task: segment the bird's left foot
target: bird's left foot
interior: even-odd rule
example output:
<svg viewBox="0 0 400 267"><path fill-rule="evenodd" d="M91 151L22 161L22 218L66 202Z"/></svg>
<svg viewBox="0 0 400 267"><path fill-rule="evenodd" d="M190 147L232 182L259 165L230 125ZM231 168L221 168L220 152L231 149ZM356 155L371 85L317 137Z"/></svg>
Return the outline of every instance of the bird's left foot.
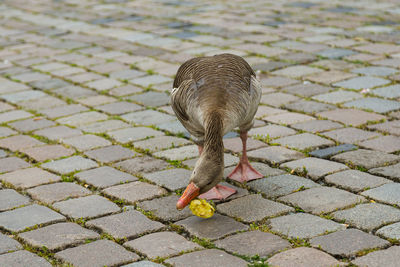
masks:
<svg viewBox="0 0 400 267"><path fill-rule="evenodd" d="M222 200L227 198L232 195L236 193L236 190L230 187L225 186L221 185L217 185L205 193L202 194L198 197L202 199L213 200Z"/></svg>
<svg viewBox="0 0 400 267"><path fill-rule="evenodd" d="M231 179L237 181L241 183L249 181L256 179L263 178L264 176L252 167L248 161L244 161L244 162L241 161L236 167L227 177Z"/></svg>

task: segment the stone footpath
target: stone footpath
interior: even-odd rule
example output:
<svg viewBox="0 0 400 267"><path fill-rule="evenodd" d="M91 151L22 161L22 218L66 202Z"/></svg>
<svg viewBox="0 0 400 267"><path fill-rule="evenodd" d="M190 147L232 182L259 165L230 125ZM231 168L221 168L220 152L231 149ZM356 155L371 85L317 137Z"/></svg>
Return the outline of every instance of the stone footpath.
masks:
<svg viewBox="0 0 400 267"><path fill-rule="evenodd" d="M3 0L0 4L0 266L127 266L178 266L189 267L254 266L307 267L340 266L399 267L400 252L400 6L397 0L369 1L307 0L303 1L265 0L246 1L152 0L137 1L117 0L94 1L86 0ZM176 118L169 104L169 94L177 68L186 60L199 55L211 55L228 52L242 56L259 72L263 93L254 128L249 133L249 158L265 178L242 185L228 180L224 183L238 190L238 194L224 202L216 203L216 215L208 220L195 218L187 208L179 213L174 206L186 185L198 155L197 148ZM241 143L237 133L233 131L224 138L226 174L237 164L241 151Z"/></svg>

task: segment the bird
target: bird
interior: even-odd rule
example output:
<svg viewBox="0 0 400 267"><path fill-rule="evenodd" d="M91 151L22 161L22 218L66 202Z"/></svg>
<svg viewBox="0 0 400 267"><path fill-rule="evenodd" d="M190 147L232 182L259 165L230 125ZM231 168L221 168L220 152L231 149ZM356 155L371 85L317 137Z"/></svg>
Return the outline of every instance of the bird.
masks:
<svg viewBox="0 0 400 267"><path fill-rule="evenodd" d="M238 126L243 149L239 163L228 177L239 182L244 182L264 177L263 175L253 168L248 161L246 150L247 133L252 127L254 123L254 117L257 111L261 96L261 85L250 65L242 57L226 53L217 55L192 58L181 65L178 70L173 83L173 88L171 92L171 106L178 119L191 135L194 142L198 145L199 159L196 163L188 185L176 205L177 209L181 210L197 197L208 199L224 199L237 192L233 188L217 184L223 179L224 163L224 153L223 136Z"/></svg>

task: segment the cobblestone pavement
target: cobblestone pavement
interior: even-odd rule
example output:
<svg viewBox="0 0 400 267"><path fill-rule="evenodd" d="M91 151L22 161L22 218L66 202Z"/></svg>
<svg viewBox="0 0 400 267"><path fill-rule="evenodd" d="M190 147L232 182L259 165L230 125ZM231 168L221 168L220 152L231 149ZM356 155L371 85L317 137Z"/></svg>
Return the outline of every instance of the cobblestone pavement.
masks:
<svg viewBox="0 0 400 267"><path fill-rule="evenodd" d="M400 7L398 0L372 1L274 0L242 1L156 0L148 1L4 0L0 5L0 266L193 266L298 266L359 266L398 267L400 255L400 60ZM254 127L250 132L248 156L265 178L244 184L224 182L238 190L237 194L223 203L216 203L216 215L208 220L195 218L187 208L180 212L174 209L178 196L186 186L198 154L196 147L175 117L169 104L169 93L176 70L184 61L198 55L212 55L227 52L243 56L259 74L264 91ZM241 145L237 132L224 136L226 175L239 160Z"/></svg>

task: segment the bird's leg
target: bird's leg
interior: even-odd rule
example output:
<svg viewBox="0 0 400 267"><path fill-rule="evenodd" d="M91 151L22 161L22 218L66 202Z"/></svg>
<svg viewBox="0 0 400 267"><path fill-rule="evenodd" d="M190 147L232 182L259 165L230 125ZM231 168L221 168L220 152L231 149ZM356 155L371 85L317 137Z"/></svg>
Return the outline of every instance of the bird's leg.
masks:
<svg viewBox="0 0 400 267"><path fill-rule="evenodd" d="M225 199L232 195L236 193L236 190L232 188L225 186L221 185L217 185L208 191L198 196L200 197L198 198L210 200L215 199L220 200ZM198 144L199 155L201 155L203 151L203 147L199 145Z"/></svg>
<svg viewBox="0 0 400 267"><path fill-rule="evenodd" d="M256 179L263 178L263 175L253 168L250 164L247 157L246 146L247 136L247 132L240 133L240 137L242 141L243 147L242 157L241 157L240 161L234 170L228 176L229 179L235 180L242 183L248 181Z"/></svg>

